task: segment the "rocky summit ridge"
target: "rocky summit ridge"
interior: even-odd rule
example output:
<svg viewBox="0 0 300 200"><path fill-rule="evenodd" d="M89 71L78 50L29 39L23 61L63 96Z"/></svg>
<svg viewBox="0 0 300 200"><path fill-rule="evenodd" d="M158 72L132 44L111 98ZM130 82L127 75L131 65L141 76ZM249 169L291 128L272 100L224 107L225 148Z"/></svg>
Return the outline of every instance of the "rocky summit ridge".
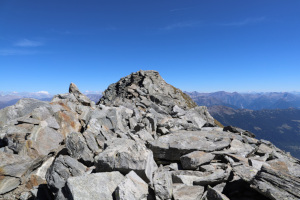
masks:
<svg viewBox="0 0 300 200"><path fill-rule="evenodd" d="M234 127L220 128L204 106L198 106L182 91L166 83L157 71L140 71L131 74L110 85L97 104L81 93L75 84L70 84L69 93L56 95L50 103L32 99L21 99L17 104L0 110L0 199L67 199L78 200L103 199L132 200L136 199L179 200L251 200L286 200L300 199L300 161L279 149L266 140L257 140L250 132Z"/></svg>

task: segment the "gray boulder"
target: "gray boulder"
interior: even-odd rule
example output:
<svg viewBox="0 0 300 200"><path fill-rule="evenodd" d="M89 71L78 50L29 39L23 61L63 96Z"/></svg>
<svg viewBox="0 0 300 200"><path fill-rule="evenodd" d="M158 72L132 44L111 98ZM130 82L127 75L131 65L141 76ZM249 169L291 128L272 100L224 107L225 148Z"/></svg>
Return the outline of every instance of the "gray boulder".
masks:
<svg viewBox="0 0 300 200"><path fill-rule="evenodd" d="M195 131L179 131L174 133L162 136L157 139L153 141L149 142L149 148L153 151L155 159L160 159L174 161L179 161L181 156L189 153L195 151L201 151L210 152L214 151L221 150L229 146L231 142L230 136L225 132L221 132Z"/></svg>
<svg viewBox="0 0 300 200"><path fill-rule="evenodd" d="M299 177L292 176L286 172L286 164L282 162L278 162L271 165L263 165L261 169L254 178L251 182L251 187L267 197L273 200L277 200L288 199L293 200L300 199L300 181Z"/></svg>
<svg viewBox="0 0 300 200"><path fill-rule="evenodd" d="M206 153L202 151L194 151L194 152L187 154L181 157L180 158L181 164L184 170L185 169L196 169L201 165L208 163L212 160L214 159L215 155L214 155L210 153Z"/></svg>
<svg viewBox="0 0 300 200"><path fill-rule="evenodd" d="M171 199L172 197L172 177L170 172L165 170L164 169L162 166L157 170L156 170L154 174L153 181L154 189L156 197L157 200L164 200Z"/></svg>
<svg viewBox="0 0 300 200"><path fill-rule="evenodd" d="M43 106L49 106L49 103L47 102L42 101L34 99L25 98L20 100L15 104L15 105L7 107L1 110L0 111L0 127L4 126L6 123L14 119L16 119L24 116L30 113L36 108Z"/></svg>
<svg viewBox="0 0 300 200"><path fill-rule="evenodd" d="M140 178L133 170L126 175L125 179L120 183L116 189L115 194L117 200L125 200L129 199L134 200L146 200L148 195L148 187L147 183Z"/></svg>
<svg viewBox="0 0 300 200"><path fill-rule="evenodd" d="M75 159L65 155L59 155L61 156L57 157L48 170L46 174L46 178L48 186L52 192L55 196L55 199L67 199L67 191L65 185L67 181L70 177L79 176L83 175L87 172L88 168L81 163L79 162Z"/></svg>
<svg viewBox="0 0 300 200"><path fill-rule="evenodd" d="M93 103L88 97L80 92L77 86L73 83L71 83L69 87L69 93L73 94L78 101L79 102L83 105L87 106L91 106Z"/></svg>
<svg viewBox="0 0 300 200"><path fill-rule="evenodd" d="M119 171L125 174L132 170L136 172L139 176L147 182L152 182L153 172L158 168L153 158L152 152L146 148L146 146L142 143L127 139L115 138L110 141L106 142L107 148L97 156L95 158L95 162L96 170L100 172L107 171Z"/></svg>
<svg viewBox="0 0 300 200"><path fill-rule="evenodd" d="M173 196L174 200L200 200L202 195L203 195L204 191L204 187L200 186L189 186L182 184L174 184L173 191Z"/></svg>
<svg viewBox="0 0 300 200"><path fill-rule="evenodd" d="M124 176L119 172L107 172L105 173L101 173L87 174L80 176L74 177L70 177L67 181L66 187L67 193L67 197L68 199L77 200L104 200L102 199L109 200L113 200L113 193L119 184L124 180Z"/></svg>
<svg viewBox="0 0 300 200"><path fill-rule="evenodd" d="M92 164L94 160L93 158L93 154L88 147L86 143L85 139L82 134L77 132L72 132L74 133L70 133L66 139L66 148L67 148L69 153L71 156L72 157L78 160L80 160L87 165L91 165Z"/></svg>

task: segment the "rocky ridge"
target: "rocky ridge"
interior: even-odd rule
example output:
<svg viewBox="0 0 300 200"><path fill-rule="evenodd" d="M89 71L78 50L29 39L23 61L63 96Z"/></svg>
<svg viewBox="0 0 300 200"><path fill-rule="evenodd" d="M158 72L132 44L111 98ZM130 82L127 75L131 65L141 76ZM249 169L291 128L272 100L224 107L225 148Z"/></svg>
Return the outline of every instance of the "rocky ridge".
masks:
<svg viewBox="0 0 300 200"><path fill-rule="evenodd" d="M257 199L265 200L300 199L300 161L281 150L268 141L255 139L252 133L233 127L219 128L205 107L198 106L182 91L166 83L156 71L139 71L121 79L120 81L109 86L100 100L96 105L78 90L75 84L70 84L69 93L56 95L50 103L31 99L22 99L16 105L0 110L0 199L124 199L172 199L176 200L199 199L208 200L237 199L242 200Z"/></svg>

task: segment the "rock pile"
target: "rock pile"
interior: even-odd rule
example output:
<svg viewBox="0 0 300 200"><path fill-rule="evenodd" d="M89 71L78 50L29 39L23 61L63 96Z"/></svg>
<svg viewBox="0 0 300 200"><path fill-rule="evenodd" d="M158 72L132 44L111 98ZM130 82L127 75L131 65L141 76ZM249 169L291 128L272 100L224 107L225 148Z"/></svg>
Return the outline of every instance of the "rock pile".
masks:
<svg viewBox="0 0 300 200"><path fill-rule="evenodd" d="M252 133L233 127L219 128L205 107L198 106L183 92L165 82L156 71L139 71L121 79L120 81L109 86L97 104L91 101L79 91L75 84L71 84L67 94L56 95L50 103L29 99L22 99L16 105L0 110L0 199L70 199L74 200L93 199L144 200L148 199L167 200L222 200L226 199L237 200L267 200L300 199L300 161L279 149L268 141L255 139Z"/></svg>

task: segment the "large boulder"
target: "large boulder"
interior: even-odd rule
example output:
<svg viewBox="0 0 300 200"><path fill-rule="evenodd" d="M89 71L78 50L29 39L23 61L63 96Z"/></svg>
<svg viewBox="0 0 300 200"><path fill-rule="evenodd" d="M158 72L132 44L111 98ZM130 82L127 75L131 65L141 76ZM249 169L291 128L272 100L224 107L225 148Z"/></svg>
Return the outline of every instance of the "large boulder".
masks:
<svg viewBox="0 0 300 200"><path fill-rule="evenodd" d="M220 132L198 131L180 131L162 136L155 140L150 142L149 148L153 151L155 159L160 160L158 159L173 161L179 161L181 156L189 153L195 151L199 151L210 152L214 151L221 150L229 146L231 142L231 136L225 132Z"/></svg>
<svg viewBox="0 0 300 200"><path fill-rule="evenodd" d="M68 178L66 186L67 194L67 199L78 200L104 200L102 199L109 200L113 200L113 193L117 187L121 182L124 178L124 176L119 172L107 172L103 173L87 174L80 176Z"/></svg>
<svg viewBox="0 0 300 200"><path fill-rule="evenodd" d="M110 141L106 142L107 148L97 156L95 158L95 162L96 170L100 172L109 171L119 171L124 174L128 173L132 170L134 171L142 178L147 182L152 182L153 172L158 168L153 158L153 153L149 150L146 147L143 143L127 139L115 138Z"/></svg>
<svg viewBox="0 0 300 200"><path fill-rule="evenodd" d="M146 200L148 195L148 184L141 179L134 171L132 171L126 175L125 179L120 183L116 189L115 194L117 200L124 200L131 199L142 200Z"/></svg>
<svg viewBox="0 0 300 200"><path fill-rule="evenodd" d="M48 186L52 192L55 196L56 199L61 199L59 200L67 199L67 191L65 186L67 181L70 177L74 177L83 175L88 172L88 168L81 163L79 162L75 159L65 155L60 155L60 156L56 158L52 165L49 168L46 174L46 178Z"/></svg>

